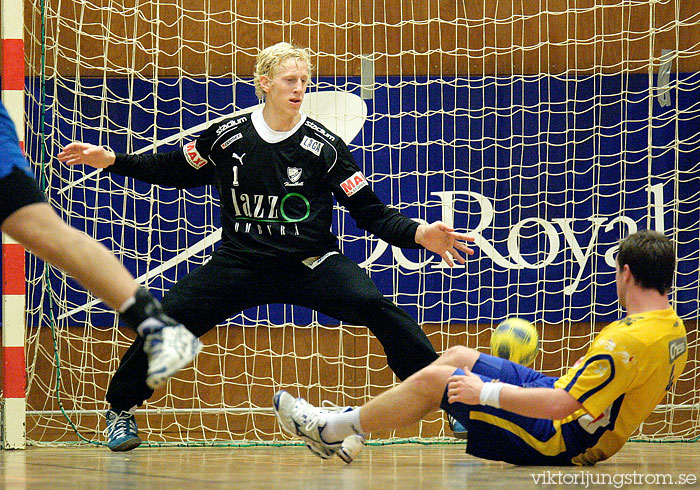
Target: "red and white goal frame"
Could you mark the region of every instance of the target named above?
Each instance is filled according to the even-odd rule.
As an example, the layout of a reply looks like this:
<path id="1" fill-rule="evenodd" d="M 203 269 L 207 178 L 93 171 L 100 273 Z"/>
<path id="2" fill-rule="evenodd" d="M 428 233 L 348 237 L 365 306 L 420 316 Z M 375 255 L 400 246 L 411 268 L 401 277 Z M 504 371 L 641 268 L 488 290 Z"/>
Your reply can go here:
<path id="1" fill-rule="evenodd" d="M 25 391 L 26 377 L 24 344 L 25 334 L 25 259 L 24 248 L 10 237 L 3 233 L 2 238 L 2 370 L 3 374 L 2 383 L 3 400 L 2 411 L 2 440 L 4 449 L 22 449 L 26 446 L 25 427 L 25 414 L 26 410 Z M 24 42 L 23 38 L 24 20 L 24 0 L 1 0 L 2 11 L 1 22 L 2 48 L 2 101 L 16 127 L 21 146 L 24 150 Z"/>

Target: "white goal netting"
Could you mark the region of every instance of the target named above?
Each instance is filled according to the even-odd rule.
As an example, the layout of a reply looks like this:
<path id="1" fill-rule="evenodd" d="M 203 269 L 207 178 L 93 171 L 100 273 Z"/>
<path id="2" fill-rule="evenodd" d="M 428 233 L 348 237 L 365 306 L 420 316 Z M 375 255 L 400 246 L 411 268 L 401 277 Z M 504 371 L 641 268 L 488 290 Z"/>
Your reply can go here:
<path id="1" fill-rule="evenodd" d="M 344 252 L 363 266 L 384 293 L 422 323 L 438 353 L 457 343 L 487 350 L 490 328 L 508 316 L 521 316 L 535 322 L 543 341 L 534 367 L 556 376 L 582 355 L 597 330 L 623 314 L 615 299 L 614 256 L 618 239 L 639 227 L 663 230 L 678 243 L 679 267 L 672 299 L 689 330 L 689 362 L 680 382 L 638 433 L 639 439 L 692 440 L 700 437 L 697 317 L 700 299 L 700 50 L 698 2 L 660 1 L 441 2 L 379 1 L 203 1 L 147 0 L 38 2 L 26 1 L 27 150 L 52 204 L 68 222 L 103 243 L 158 297 L 204 260 L 220 240 L 218 198 L 209 187 L 178 191 L 77 167 L 65 168 L 54 157 L 65 144 L 77 140 L 106 145 L 119 152 L 148 152 L 175 149 L 216 119 L 256 106 L 252 77 L 255 54 L 265 46 L 283 40 L 309 47 L 316 70 L 304 109 L 343 136 L 379 197 L 412 218 L 444 221 L 477 236 L 478 251 L 465 266 L 445 267 L 437 257 L 411 250 L 398 251 L 359 230 L 344 209 L 337 209 L 334 225 Z M 194 364 L 151 399 L 136 416 L 144 439 L 151 443 L 238 444 L 284 441 L 270 410 L 272 394 L 282 387 L 316 402 L 326 398 L 339 404 L 359 404 L 395 383 L 378 343 L 363 326 L 339 325 L 335 320 L 296 307 L 273 305 L 243 312 L 203 337 L 206 348 Z M 101 441 L 107 383 L 133 336 L 108 309 L 60 271 L 29 258 L 27 299 L 28 439 L 34 443 Z M 440 441 L 447 434 L 441 414 L 413 428 L 372 437 L 397 440 L 409 437 Z"/>

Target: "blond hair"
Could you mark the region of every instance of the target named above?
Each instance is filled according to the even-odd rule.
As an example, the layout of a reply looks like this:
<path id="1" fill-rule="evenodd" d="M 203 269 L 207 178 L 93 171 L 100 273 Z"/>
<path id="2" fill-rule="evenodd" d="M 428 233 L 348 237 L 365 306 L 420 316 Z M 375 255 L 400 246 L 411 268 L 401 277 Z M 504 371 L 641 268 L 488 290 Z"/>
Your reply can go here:
<path id="1" fill-rule="evenodd" d="M 255 92 L 259 99 L 264 99 L 265 93 L 262 89 L 260 82 L 260 77 L 264 76 L 273 79 L 279 66 L 288 59 L 297 59 L 305 62 L 308 68 L 309 74 L 311 74 L 312 66 L 309 53 L 305 48 L 298 47 L 286 42 L 280 42 L 262 50 L 257 56 L 254 77 Z"/>

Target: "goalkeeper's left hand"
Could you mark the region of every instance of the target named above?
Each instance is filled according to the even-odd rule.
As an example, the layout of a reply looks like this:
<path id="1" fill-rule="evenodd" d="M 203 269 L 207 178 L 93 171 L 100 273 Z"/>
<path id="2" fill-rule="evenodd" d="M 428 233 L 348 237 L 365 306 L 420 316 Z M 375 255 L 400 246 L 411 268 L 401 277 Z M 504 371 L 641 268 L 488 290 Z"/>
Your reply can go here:
<path id="1" fill-rule="evenodd" d="M 467 245 L 467 241 L 473 243 L 475 239 L 467 234 L 456 232 L 454 228 L 449 227 L 441 221 L 437 221 L 428 225 L 424 224 L 419 225 L 416 231 L 415 241 L 427 249 L 441 256 L 450 267 L 454 266 L 453 258 L 457 260 L 460 264 L 464 264 L 466 260 L 458 251 L 463 252 L 468 255 L 472 255 L 476 252 Z"/>

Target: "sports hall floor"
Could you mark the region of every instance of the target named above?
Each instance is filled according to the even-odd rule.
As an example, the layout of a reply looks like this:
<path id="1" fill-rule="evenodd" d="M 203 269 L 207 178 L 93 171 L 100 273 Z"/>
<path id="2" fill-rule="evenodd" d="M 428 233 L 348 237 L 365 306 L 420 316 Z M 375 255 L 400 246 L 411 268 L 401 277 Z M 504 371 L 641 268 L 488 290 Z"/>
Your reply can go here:
<path id="1" fill-rule="evenodd" d="M 408 444 L 368 447 L 355 462 L 347 466 L 337 458 L 323 462 L 301 446 L 273 447 L 139 448 L 127 453 L 113 453 L 103 447 L 31 447 L 25 450 L 0 451 L 0 488 L 16 490 L 190 489 L 195 490 L 222 489 L 322 489 L 345 490 L 367 489 L 390 490 L 439 489 L 499 489 L 514 490 L 579 488 L 600 489 L 623 488 L 700 488 L 700 443 L 628 443 L 618 454 L 608 461 L 589 468 L 521 467 L 480 460 L 464 454 L 462 445 L 430 445 Z"/>

